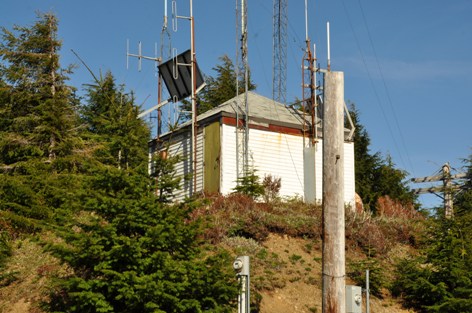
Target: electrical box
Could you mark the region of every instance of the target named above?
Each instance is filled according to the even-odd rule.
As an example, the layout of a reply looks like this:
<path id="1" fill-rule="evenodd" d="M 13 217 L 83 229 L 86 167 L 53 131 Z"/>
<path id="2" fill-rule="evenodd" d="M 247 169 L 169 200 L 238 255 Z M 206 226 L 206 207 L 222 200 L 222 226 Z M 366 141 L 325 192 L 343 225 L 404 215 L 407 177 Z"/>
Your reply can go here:
<path id="1" fill-rule="evenodd" d="M 346 297 L 346 313 L 362 313 L 362 289 L 360 286 L 346 285 L 345 293 Z"/>
<path id="2" fill-rule="evenodd" d="M 233 264 L 233 267 L 236 272 L 237 275 L 249 276 L 250 266 L 249 256 L 240 256 L 238 257 L 237 257 Z"/>

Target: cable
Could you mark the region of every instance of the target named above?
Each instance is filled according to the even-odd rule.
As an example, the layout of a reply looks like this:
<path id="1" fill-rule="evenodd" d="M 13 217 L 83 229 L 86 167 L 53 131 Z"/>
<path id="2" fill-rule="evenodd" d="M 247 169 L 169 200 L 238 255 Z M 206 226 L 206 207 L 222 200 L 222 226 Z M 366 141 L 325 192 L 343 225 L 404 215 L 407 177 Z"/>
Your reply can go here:
<path id="1" fill-rule="evenodd" d="M 372 77 L 368 68 L 366 60 L 361 48 L 357 35 L 355 31 L 344 0 L 341 0 L 348 22 L 353 33 L 354 38 L 359 51 L 370 82 L 374 93 L 377 100 L 377 103 L 380 108 L 387 125 L 387 127 L 392 138 L 394 143 L 394 145 L 399 154 L 399 156 L 404 167 L 406 163 L 403 159 L 402 153 L 399 148 L 388 119 L 384 108 L 381 102 L 380 97 L 375 87 Z"/>
<path id="2" fill-rule="evenodd" d="M 390 93 L 385 80 L 382 69 L 380 65 L 370 32 L 366 19 L 364 11 L 360 0 L 357 0 L 361 11 L 364 24 L 367 31 L 368 36 L 374 55 L 376 62 L 386 94 L 388 102 L 393 113 L 394 121 L 400 135 L 400 139 L 404 149 L 406 153 L 406 155 L 409 165 L 414 175 L 415 170 L 410 158 L 405 142 L 403 134 L 399 125 L 397 116 L 390 95 Z"/>

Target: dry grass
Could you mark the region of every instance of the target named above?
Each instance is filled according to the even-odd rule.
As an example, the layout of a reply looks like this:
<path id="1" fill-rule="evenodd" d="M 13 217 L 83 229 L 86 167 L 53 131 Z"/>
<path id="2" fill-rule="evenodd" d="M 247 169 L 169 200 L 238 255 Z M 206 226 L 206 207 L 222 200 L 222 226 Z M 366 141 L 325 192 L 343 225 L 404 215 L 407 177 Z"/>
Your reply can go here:
<path id="1" fill-rule="evenodd" d="M 245 196 L 234 194 L 227 196 L 214 196 L 203 200 L 204 205 L 197 207 L 191 214 L 191 220 L 203 219 L 204 223 L 202 238 L 205 242 L 217 245 L 231 252 L 234 256 L 247 255 L 251 256 L 252 294 L 254 303 L 259 307 L 261 313 L 310 312 L 321 312 L 321 207 L 307 205 L 298 200 L 258 203 Z M 363 213 L 346 212 L 346 242 L 348 262 L 359 262 L 374 257 L 387 274 L 385 280 L 392 279 L 388 274 L 398 256 L 414 253 L 415 244 L 422 231 L 421 216 L 385 199 L 379 216 Z M 0 283 L 0 313 L 15 312 L 41 313 L 40 303 L 47 300 L 51 278 L 68 274 L 67 270 L 52 256 L 44 252 L 40 245 L 29 239 L 15 239 L 14 244 L 14 253 L 7 264 L 6 271 L 11 273 L 15 279 L 2 288 Z M 383 312 L 387 313 L 404 312 L 398 303 L 385 292 L 385 299 L 373 299 L 371 312 Z M 58 242 L 52 234 L 44 233 L 40 236 L 43 242 Z M 83 223 L 93 218 L 90 214 L 83 214 L 78 217 Z"/>
<path id="2" fill-rule="evenodd" d="M 47 300 L 48 294 L 48 287 L 50 278 L 64 274 L 66 270 L 58 261 L 57 259 L 44 252 L 41 246 L 36 242 L 29 239 L 18 239 L 13 242 L 14 249 L 12 257 L 8 261 L 5 268 L 5 272 L 10 274 L 12 279 L 4 284 L 0 291 L 0 313 L 38 313 L 43 312 L 40 307 L 40 303 Z"/>

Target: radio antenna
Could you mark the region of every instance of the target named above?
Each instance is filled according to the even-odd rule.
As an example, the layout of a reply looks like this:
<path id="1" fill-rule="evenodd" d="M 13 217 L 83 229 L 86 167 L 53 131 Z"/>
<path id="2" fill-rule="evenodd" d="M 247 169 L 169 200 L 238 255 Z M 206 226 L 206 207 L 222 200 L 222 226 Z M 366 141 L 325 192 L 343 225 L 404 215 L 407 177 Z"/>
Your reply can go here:
<path id="1" fill-rule="evenodd" d="M 327 70 L 329 71 L 331 70 L 330 57 L 330 24 L 328 20 L 327 25 Z"/>

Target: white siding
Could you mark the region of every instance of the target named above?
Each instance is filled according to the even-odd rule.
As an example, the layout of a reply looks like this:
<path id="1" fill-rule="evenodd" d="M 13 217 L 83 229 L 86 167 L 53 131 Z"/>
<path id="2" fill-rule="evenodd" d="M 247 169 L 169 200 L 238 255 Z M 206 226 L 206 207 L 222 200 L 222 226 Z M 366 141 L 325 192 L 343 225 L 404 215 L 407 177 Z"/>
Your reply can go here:
<path id="1" fill-rule="evenodd" d="M 275 177 L 281 177 L 281 185 L 280 196 L 303 196 L 303 138 L 299 136 L 295 136 L 260 130 L 250 129 L 249 136 L 249 163 L 257 170 L 256 174 L 262 179 L 266 175 L 270 174 Z M 221 192 L 224 194 L 230 193 L 235 186 L 237 177 L 236 170 L 236 131 L 234 126 L 222 125 L 222 148 L 221 165 L 222 169 L 221 182 Z"/>
<path id="2" fill-rule="evenodd" d="M 354 145 L 353 141 L 348 143 L 344 143 L 344 178 L 345 202 L 349 204 L 354 207 L 355 205 L 355 177 L 354 154 Z"/>
<path id="3" fill-rule="evenodd" d="M 281 183 L 280 196 L 298 196 L 303 197 L 303 137 L 299 136 L 289 135 L 273 132 L 251 129 L 249 136 L 249 149 L 250 153 L 249 158 L 250 165 L 256 169 L 258 175 L 261 179 L 265 176 L 270 174 L 274 177 L 281 178 Z"/>
<path id="4" fill-rule="evenodd" d="M 220 168 L 221 172 L 220 179 L 220 193 L 225 194 L 231 193 L 233 188 L 236 186 L 237 174 L 237 170 L 236 141 L 237 143 L 236 134 L 236 129 L 234 126 L 230 126 L 223 124 L 221 128 L 221 145 Z"/>
<path id="5" fill-rule="evenodd" d="M 266 175 L 270 174 L 281 179 L 282 186 L 279 195 L 291 197 L 296 196 L 304 197 L 304 161 L 303 154 L 304 145 L 302 136 L 289 135 L 260 130 L 250 129 L 249 140 L 249 153 L 250 164 L 257 170 L 257 174 L 261 179 Z M 236 134 L 234 126 L 222 125 L 221 182 L 221 192 L 225 194 L 231 193 L 236 184 Z M 350 204 L 354 202 L 354 156 L 353 143 L 345 143 L 344 148 L 345 180 L 344 184 L 345 192 L 345 201 Z M 322 141 L 320 140 L 316 146 L 315 158 L 316 176 L 316 199 L 321 201 L 322 195 Z"/>
<path id="6" fill-rule="evenodd" d="M 346 204 L 353 205 L 355 204 L 355 192 L 354 159 L 354 144 L 351 142 L 345 142 L 343 147 L 344 153 L 344 197 Z M 310 188 L 316 188 L 316 202 L 321 203 L 322 195 L 322 180 L 323 156 L 323 143 L 320 139 L 315 146 L 315 150 L 316 182 L 315 186 Z M 307 159 L 306 162 L 312 162 L 313 159 Z M 314 156 L 311 153 L 310 157 Z"/>
<path id="7" fill-rule="evenodd" d="M 174 168 L 176 176 L 181 178 L 179 189 L 174 192 L 174 200 L 179 201 L 189 196 L 193 193 L 192 160 L 192 146 L 191 133 L 187 132 L 175 138 L 169 148 L 169 156 L 180 156 L 181 161 L 176 164 Z M 197 191 L 201 191 L 203 186 L 203 135 L 201 131 L 197 134 Z"/>

